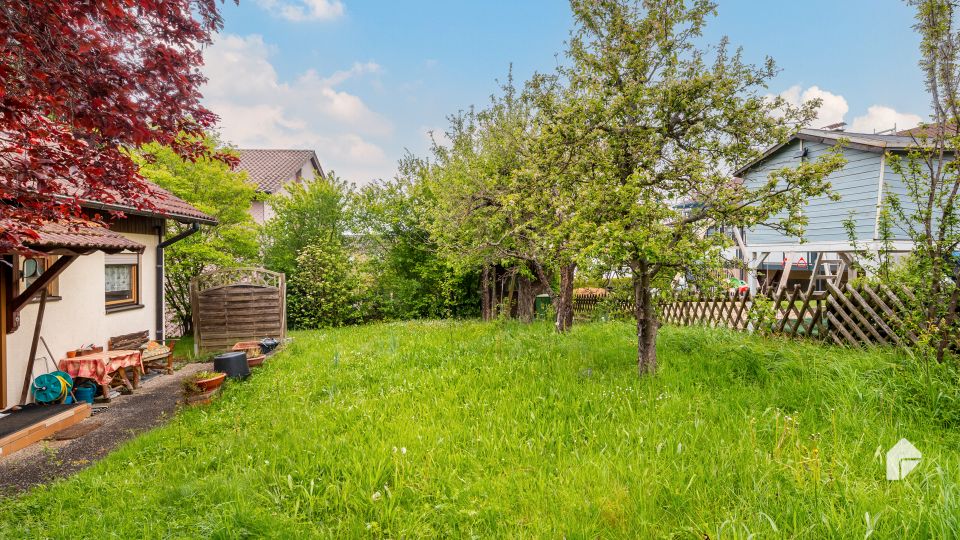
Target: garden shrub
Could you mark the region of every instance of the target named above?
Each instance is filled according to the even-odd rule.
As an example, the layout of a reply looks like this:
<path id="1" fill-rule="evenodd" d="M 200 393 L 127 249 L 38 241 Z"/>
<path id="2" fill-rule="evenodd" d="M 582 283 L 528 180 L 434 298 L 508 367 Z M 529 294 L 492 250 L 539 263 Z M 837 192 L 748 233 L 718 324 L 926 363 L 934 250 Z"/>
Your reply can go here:
<path id="1" fill-rule="evenodd" d="M 337 326 L 358 322 L 360 316 L 360 310 L 357 301 L 357 279 L 351 268 L 351 263 L 347 253 L 341 245 L 335 243 L 306 246 L 296 258 L 296 266 L 290 278 L 287 303 L 288 315 L 288 323 L 292 328 L 303 329 Z"/>

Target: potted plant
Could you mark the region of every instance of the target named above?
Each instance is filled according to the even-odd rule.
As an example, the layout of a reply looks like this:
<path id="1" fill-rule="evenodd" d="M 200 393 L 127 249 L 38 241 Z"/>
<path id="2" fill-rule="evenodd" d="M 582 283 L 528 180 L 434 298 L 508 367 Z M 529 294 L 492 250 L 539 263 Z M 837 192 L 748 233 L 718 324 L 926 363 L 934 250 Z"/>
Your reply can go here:
<path id="1" fill-rule="evenodd" d="M 232 349 L 234 351 L 244 351 L 247 356 L 247 363 L 250 368 L 257 367 L 263 364 L 265 357 L 264 353 L 259 342 L 255 341 L 244 341 L 235 344 Z"/>
<path id="2" fill-rule="evenodd" d="M 206 404 L 210 402 L 213 396 L 220 388 L 226 376 L 226 373 L 221 373 L 209 371 L 200 371 L 185 378 L 182 382 L 182 387 L 185 403 L 189 405 L 195 405 Z"/>

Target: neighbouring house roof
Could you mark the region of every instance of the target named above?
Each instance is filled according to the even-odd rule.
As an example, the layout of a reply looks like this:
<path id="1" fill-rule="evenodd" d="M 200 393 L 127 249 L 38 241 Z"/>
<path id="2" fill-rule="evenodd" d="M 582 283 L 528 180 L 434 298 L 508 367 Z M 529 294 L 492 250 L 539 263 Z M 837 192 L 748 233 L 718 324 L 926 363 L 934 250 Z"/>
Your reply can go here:
<path id="1" fill-rule="evenodd" d="M 934 136 L 941 130 L 945 124 L 947 127 L 947 136 L 956 136 L 960 130 L 951 121 L 949 123 L 937 125 L 938 124 L 922 124 L 919 126 L 909 129 L 898 131 L 897 135 L 912 137 L 918 137 L 925 136 L 930 137 Z"/>
<path id="2" fill-rule="evenodd" d="M 579 288 L 574 288 L 574 295 L 586 295 L 601 296 L 605 296 L 609 294 L 608 290 L 604 288 L 590 287 L 583 287 Z"/>
<path id="3" fill-rule="evenodd" d="M 61 222 L 45 224 L 36 231 L 40 236 L 37 240 L 25 242 L 26 247 L 47 253 L 58 254 L 84 254 L 99 250 L 110 253 L 125 251 L 144 252 L 145 246 L 108 229 L 91 222 L 79 221 L 70 223 Z"/>
<path id="4" fill-rule="evenodd" d="M 251 180 L 257 183 L 260 191 L 267 193 L 274 193 L 280 190 L 284 183 L 295 177 L 296 173 L 307 163 L 311 163 L 320 175 L 324 175 L 315 152 L 311 150 L 273 149 L 239 149 L 239 163 L 236 170 L 246 171 Z"/>
<path id="5" fill-rule="evenodd" d="M 881 153 L 892 150 L 901 150 L 917 146 L 917 142 L 913 136 L 897 134 L 893 135 L 865 134 L 805 128 L 801 130 L 782 143 L 769 148 L 758 158 L 734 171 L 733 176 L 740 177 L 751 168 L 791 142 L 799 140 L 829 144 L 835 144 L 842 139 L 846 141 L 846 147 L 862 150 Z"/>
<path id="6" fill-rule="evenodd" d="M 149 187 L 154 194 L 151 200 L 155 208 L 138 208 L 131 204 L 126 204 L 122 202 L 108 203 L 90 200 L 81 200 L 81 205 L 86 208 L 104 210 L 121 211 L 125 214 L 167 218 L 186 223 L 197 223 L 213 225 L 218 223 L 217 219 L 197 209 L 187 202 L 174 195 L 168 191 L 152 183 L 148 182 Z"/>

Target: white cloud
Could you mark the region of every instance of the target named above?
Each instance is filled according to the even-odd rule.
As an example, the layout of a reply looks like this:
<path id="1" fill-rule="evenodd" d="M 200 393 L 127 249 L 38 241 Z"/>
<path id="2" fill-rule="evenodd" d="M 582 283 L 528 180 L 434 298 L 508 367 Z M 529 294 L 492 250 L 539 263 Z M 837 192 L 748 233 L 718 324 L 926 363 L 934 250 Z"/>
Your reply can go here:
<path id="1" fill-rule="evenodd" d="M 353 77 L 365 74 L 374 74 L 380 72 L 380 66 L 374 62 L 369 62 L 363 63 L 355 62 L 351 68 L 347 70 L 341 70 L 324 79 L 324 83 L 330 86 L 334 86 L 340 84 Z M 307 73 L 316 73 L 312 70 Z"/>
<path id="2" fill-rule="evenodd" d="M 298 22 L 322 20 L 332 20 L 341 17 L 346 10 L 341 0 L 256 0 L 259 5 L 275 15 L 291 21 Z"/>
<path id="3" fill-rule="evenodd" d="M 849 128 L 850 132 L 869 133 L 886 130 L 896 127 L 897 130 L 909 129 L 915 127 L 921 123 L 922 119 L 919 115 L 899 112 L 890 107 L 879 105 L 873 105 L 868 108 L 867 114 L 860 116 L 854 118 Z"/>
<path id="4" fill-rule="evenodd" d="M 449 147 L 452 143 L 446 132 L 445 128 L 439 127 L 429 127 L 425 126 L 420 128 L 420 130 L 427 147 L 430 148 L 435 143 L 441 146 L 445 146 Z"/>
<path id="5" fill-rule="evenodd" d="M 779 95 L 792 106 L 797 106 L 817 98 L 822 100 L 817 118 L 811 123 L 811 127 L 818 128 L 845 121 L 845 117 L 849 111 L 849 106 L 844 96 L 826 91 L 815 85 L 805 89 L 798 85 L 794 85 Z M 866 114 L 855 117 L 845 129 L 852 133 L 871 133 L 890 129 L 895 127 L 899 130 L 908 129 L 916 126 L 922 121 L 921 117 L 915 114 L 898 112 L 893 108 L 881 105 L 870 105 Z"/>
<path id="6" fill-rule="evenodd" d="M 204 100 L 207 106 L 221 117 L 220 129 L 223 139 L 240 147 L 283 148 L 307 148 L 316 150 L 325 169 L 332 169 L 345 179 L 363 184 L 374 178 L 390 177 L 395 166 L 375 140 L 392 135 L 394 127 L 390 121 L 372 109 L 358 96 L 339 88 L 344 82 L 378 74 L 381 68 L 374 62 L 356 63 L 349 68 L 324 76 L 313 70 L 305 71 L 290 81 L 282 81 L 270 60 L 272 49 L 259 35 L 241 36 L 222 34 L 206 52 L 204 72 L 209 80 L 204 89 Z"/>
<path id="7" fill-rule="evenodd" d="M 810 126 L 817 128 L 836 123 L 841 122 L 849 109 L 846 99 L 842 96 L 821 89 L 815 85 L 804 90 L 798 85 L 794 85 L 779 95 L 792 106 L 798 106 L 815 99 L 821 99 L 821 104 L 818 110 L 818 116 Z"/>

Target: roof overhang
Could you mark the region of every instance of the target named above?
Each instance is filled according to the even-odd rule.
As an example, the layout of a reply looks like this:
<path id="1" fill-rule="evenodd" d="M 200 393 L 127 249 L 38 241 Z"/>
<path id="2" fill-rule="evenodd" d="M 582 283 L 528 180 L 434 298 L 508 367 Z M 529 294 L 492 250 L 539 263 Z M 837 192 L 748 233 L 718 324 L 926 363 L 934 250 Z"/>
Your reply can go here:
<path id="1" fill-rule="evenodd" d="M 767 149 L 760 156 L 733 172 L 733 177 L 740 177 L 750 169 L 784 147 L 798 140 L 821 143 L 828 145 L 837 145 L 842 139 L 845 147 L 869 152 L 882 153 L 889 151 L 901 151 L 921 146 L 921 143 L 911 136 L 888 136 L 852 133 L 811 129 L 802 129 L 783 142 Z"/>
<path id="2" fill-rule="evenodd" d="M 96 210 L 104 210 L 112 212 L 121 212 L 128 215 L 133 215 L 166 219 L 171 219 L 183 223 L 196 223 L 210 225 L 217 225 L 219 221 L 209 216 L 204 217 L 181 214 L 171 211 L 141 209 L 119 204 L 111 204 L 93 201 L 83 200 L 80 204 L 85 208 Z"/>
<path id="3" fill-rule="evenodd" d="M 311 161 L 316 171 L 318 172 L 319 176 L 325 178 L 326 174 L 323 169 L 319 161 L 319 158 L 314 151 L 311 156 Z"/>
<path id="4" fill-rule="evenodd" d="M 24 246 L 31 250 L 49 254 L 64 255 L 85 255 L 98 251 L 109 253 L 116 253 L 127 251 L 142 253 L 145 249 L 144 245 L 125 237 L 120 234 L 93 223 L 82 221 L 68 223 L 48 223 L 36 230 L 38 238 L 24 242 Z"/>
<path id="5" fill-rule="evenodd" d="M 19 312 L 36 296 L 41 295 L 41 306 L 45 303 L 46 287 L 79 257 L 98 251 L 109 253 L 117 253 L 127 251 L 141 253 L 145 250 L 145 246 L 97 224 L 81 220 L 68 222 L 54 222 L 48 223 L 35 230 L 36 238 L 23 242 L 24 247 L 35 252 L 61 256 L 22 292 L 14 297 L 9 297 L 5 303 L 8 311 L 6 328 L 0 330 L 9 333 L 16 331 L 19 326 Z M 4 287 L 0 294 L 11 295 L 13 289 Z M 38 321 L 42 319 L 42 306 L 38 316 Z"/>

